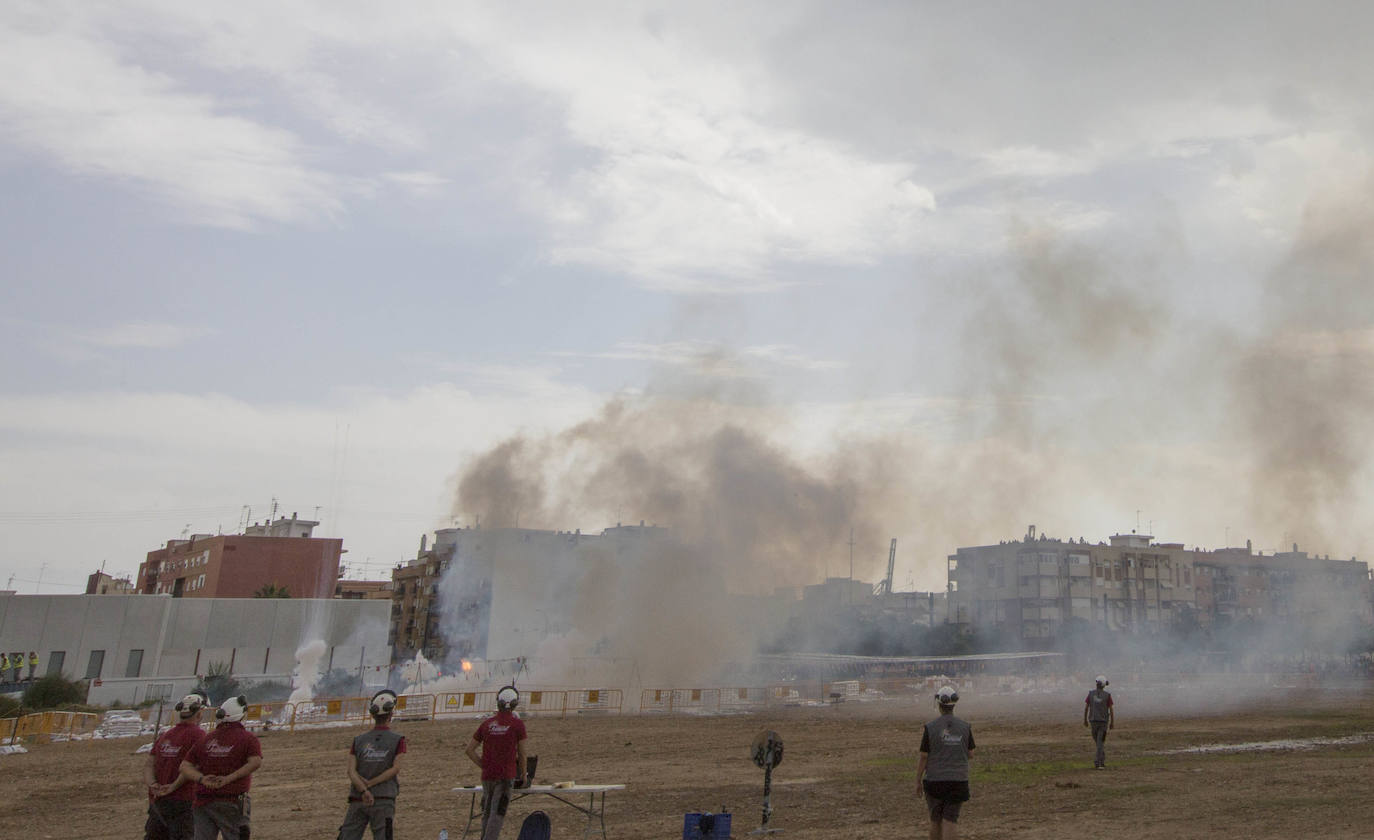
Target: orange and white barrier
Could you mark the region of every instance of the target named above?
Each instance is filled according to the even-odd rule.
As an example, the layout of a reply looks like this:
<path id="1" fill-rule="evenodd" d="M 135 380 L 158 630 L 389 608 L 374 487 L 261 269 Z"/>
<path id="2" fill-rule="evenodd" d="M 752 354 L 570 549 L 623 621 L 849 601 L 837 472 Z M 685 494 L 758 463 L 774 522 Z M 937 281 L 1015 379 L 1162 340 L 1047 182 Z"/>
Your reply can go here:
<path id="1" fill-rule="evenodd" d="M 585 689 L 565 691 L 565 713 L 592 713 L 596 712 L 613 713 L 620 713 L 623 705 L 623 691 L 619 689 Z"/>
<path id="2" fill-rule="evenodd" d="M 730 711 L 741 711 L 765 708 L 768 704 L 770 693 L 766 688 L 734 687 L 720 689 L 720 697 L 719 706 L 721 710 Z"/>
<path id="3" fill-rule="evenodd" d="M 549 714 L 563 715 L 566 711 L 566 692 L 559 691 L 535 690 L 531 689 L 522 691 L 519 709 L 522 713 Z"/>
<path id="4" fill-rule="evenodd" d="M 398 696 L 394 712 L 395 717 L 416 720 L 426 720 L 435 717 L 437 695 L 429 694 L 410 694 Z"/>
<path id="5" fill-rule="evenodd" d="M 319 699 L 297 703 L 291 718 L 291 727 L 325 724 L 346 721 L 359 721 L 368 719 L 368 709 L 370 698 L 353 697 L 355 698 Z"/>
<path id="6" fill-rule="evenodd" d="M 56 739 L 71 739 L 92 734 L 99 722 L 99 716 L 89 713 L 54 711 L 44 711 L 0 721 L 0 743 L 6 744 L 17 743 L 25 739 L 41 742 Z"/>
<path id="7" fill-rule="evenodd" d="M 435 717 L 454 716 L 483 716 L 494 714 L 496 710 L 496 691 L 471 691 L 469 692 L 447 692 L 436 695 Z"/>
<path id="8" fill-rule="evenodd" d="M 646 689 L 641 693 L 640 712 L 689 713 L 706 713 L 719 711 L 721 703 L 722 689 L 712 688 L 696 688 L 692 689 Z"/>

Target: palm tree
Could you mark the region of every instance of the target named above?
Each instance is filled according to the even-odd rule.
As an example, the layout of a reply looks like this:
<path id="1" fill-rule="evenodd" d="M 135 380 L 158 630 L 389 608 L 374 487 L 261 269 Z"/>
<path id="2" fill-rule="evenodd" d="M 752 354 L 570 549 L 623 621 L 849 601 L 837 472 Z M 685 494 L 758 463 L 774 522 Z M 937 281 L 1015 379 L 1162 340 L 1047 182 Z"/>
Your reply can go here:
<path id="1" fill-rule="evenodd" d="M 289 590 L 286 586 L 281 586 L 273 582 L 274 583 L 265 584 L 253 593 L 253 597 L 258 598 L 291 598 Z"/>

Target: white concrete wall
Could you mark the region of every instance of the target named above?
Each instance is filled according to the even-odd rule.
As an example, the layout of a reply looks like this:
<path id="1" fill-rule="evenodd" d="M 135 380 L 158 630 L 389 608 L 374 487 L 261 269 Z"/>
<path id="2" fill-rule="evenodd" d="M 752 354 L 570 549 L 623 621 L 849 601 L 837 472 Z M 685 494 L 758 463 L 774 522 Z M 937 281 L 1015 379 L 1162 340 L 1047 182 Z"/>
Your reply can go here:
<path id="1" fill-rule="evenodd" d="M 327 643 L 333 667 L 355 670 L 360 667 L 386 670 L 392 654 L 387 642 L 390 602 L 379 600 L 243 599 L 175 599 L 165 595 L 0 595 L 0 649 L 40 653 L 39 674 L 47 673 L 54 651 L 64 651 L 63 673 L 73 679 L 85 678 L 92 651 L 105 650 L 100 686 L 91 685 L 90 703 L 139 702 L 158 686 L 173 685 L 180 698 L 213 663 L 233 664 L 233 674 L 261 679 L 288 679 L 295 665 L 295 651 L 305 642 L 321 637 Z M 125 677 L 132 650 L 144 651 L 138 675 Z"/>

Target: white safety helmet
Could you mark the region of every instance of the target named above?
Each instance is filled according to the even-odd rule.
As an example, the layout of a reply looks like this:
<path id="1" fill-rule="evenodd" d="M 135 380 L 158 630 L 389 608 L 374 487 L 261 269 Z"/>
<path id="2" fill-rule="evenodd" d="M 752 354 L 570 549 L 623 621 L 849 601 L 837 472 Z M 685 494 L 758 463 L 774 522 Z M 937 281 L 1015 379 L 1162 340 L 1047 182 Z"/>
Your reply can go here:
<path id="1" fill-rule="evenodd" d="M 208 696 L 202 691 L 196 690 L 182 698 L 174 707 L 182 718 L 190 718 L 208 704 Z"/>
<path id="2" fill-rule="evenodd" d="M 1104 688 L 1110 683 L 1104 675 L 1099 674 L 1095 677 L 1095 681 L 1098 688 Z"/>
<path id="3" fill-rule="evenodd" d="M 224 700 L 216 713 L 216 718 L 225 722 L 236 722 L 241 721 L 245 714 L 247 705 L 245 696 L 240 695 Z"/>
<path id="4" fill-rule="evenodd" d="M 943 706 L 951 706 L 958 702 L 959 696 L 956 689 L 950 685 L 944 685 L 936 693 L 935 697 L 938 703 Z"/>
<path id="5" fill-rule="evenodd" d="M 500 689 L 497 694 L 497 701 L 498 709 L 506 711 L 512 710 L 518 705 L 520 697 L 519 691 L 511 684 Z"/>
<path id="6" fill-rule="evenodd" d="M 376 693 L 370 702 L 369 711 L 374 718 L 391 715 L 397 703 L 397 695 L 392 691 L 387 688 Z"/>

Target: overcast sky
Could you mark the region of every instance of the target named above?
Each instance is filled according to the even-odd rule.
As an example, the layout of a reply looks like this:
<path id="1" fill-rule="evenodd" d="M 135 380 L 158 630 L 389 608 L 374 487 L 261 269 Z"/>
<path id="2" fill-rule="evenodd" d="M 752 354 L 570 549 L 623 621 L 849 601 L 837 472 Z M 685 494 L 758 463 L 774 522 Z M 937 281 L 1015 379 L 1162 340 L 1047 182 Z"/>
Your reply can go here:
<path id="1" fill-rule="evenodd" d="M 466 519 L 454 493 L 465 464 L 511 434 L 553 434 L 594 416 L 610 400 L 707 399 L 807 465 L 853 439 L 882 440 L 921 463 L 895 465 L 925 488 L 883 518 L 901 539 L 897 586 L 943 587 L 945 555 L 959 546 L 1018 537 L 1032 521 L 1054 536 L 1100 538 L 1137 527 L 1188 545 L 1288 545 L 1346 557 L 1374 548 L 1368 428 L 1374 336 L 1374 103 L 1373 8 L 1365 3 L 977 3 L 417 4 L 6 0 L 0 17 L 0 589 L 72 593 L 96 567 L 132 573 L 146 552 L 183 533 L 231 532 L 267 516 L 272 498 L 344 540 L 355 575 L 413 556 L 422 533 Z M 522 525 L 593 529 L 638 517 L 634 498 L 576 520 Z M 873 539 L 856 574 L 872 579 L 887 542 Z"/>

